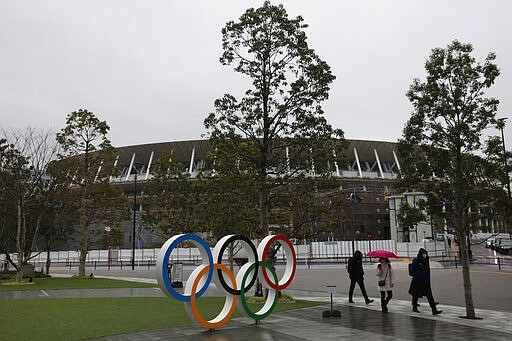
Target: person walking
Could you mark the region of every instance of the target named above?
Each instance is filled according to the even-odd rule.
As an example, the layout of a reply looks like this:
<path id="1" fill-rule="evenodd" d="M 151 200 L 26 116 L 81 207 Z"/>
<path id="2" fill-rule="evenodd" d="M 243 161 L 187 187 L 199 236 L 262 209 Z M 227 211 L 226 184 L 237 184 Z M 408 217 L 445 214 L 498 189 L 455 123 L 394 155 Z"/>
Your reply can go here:
<path id="1" fill-rule="evenodd" d="M 418 309 L 418 299 L 426 295 L 426 297 L 432 310 L 432 315 L 437 315 L 442 313 L 442 311 L 437 309 L 435 300 L 434 300 L 431 287 L 429 259 L 428 253 L 425 249 L 421 248 L 420 249 L 417 256 L 413 261 L 411 271 L 412 278 L 409 290 L 409 294 L 412 295 L 412 311 L 417 313 L 421 312 Z"/>
<path id="2" fill-rule="evenodd" d="M 388 311 L 387 306 L 392 297 L 392 289 L 394 285 L 394 276 L 391 264 L 388 258 L 380 258 L 379 263 L 377 267 L 376 275 L 378 279 L 378 289 L 381 294 L 381 304 L 382 312 L 387 313 Z"/>
<path id="3" fill-rule="evenodd" d="M 350 281 L 349 294 L 349 303 L 354 303 L 353 298 L 353 294 L 356 283 L 358 284 L 366 304 L 372 303 L 375 300 L 369 299 L 365 288 L 364 279 L 364 273 L 362 263 L 362 254 L 359 250 L 355 250 L 353 257 L 349 257 L 347 269 L 349 274 Z"/>

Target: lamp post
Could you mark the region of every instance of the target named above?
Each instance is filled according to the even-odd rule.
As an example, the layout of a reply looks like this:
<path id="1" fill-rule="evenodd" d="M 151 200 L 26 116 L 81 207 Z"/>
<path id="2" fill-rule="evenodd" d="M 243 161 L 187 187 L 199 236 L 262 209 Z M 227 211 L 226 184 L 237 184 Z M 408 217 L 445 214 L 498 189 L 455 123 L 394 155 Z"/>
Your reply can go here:
<path id="1" fill-rule="evenodd" d="M 110 235 L 111 227 L 109 222 L 108 221 L 105 225 L 104 229 L 105 229 L 106 242 L 107 246 L 107 258 L 108 256 L 107 262 L 108 270 L 110 270 L 111 263 L 110 248 Z"/>
<path id="2" fill-rule="evenodd" d="M 508 118 L 501 118 L 497 120 L 501 123 L 497 126 L 501 131 L 502 139 L 503 157 L 503 161 L 505 169 L 507 190 L 509 199 L 511 198 L 511 191 L 509 173 L 508 168 L 508 164 L 507 160 L 505 142 L 504 136 L 504 132 L 505 120 Z"/>
<path id="3" fill-rule="evenodd" d="M 133 216 L 132 237 L 132 254 L 131 265 L 133 271 L 135 268 L 135 242 L 136 224 L 136 220 L 137 200 L 137 175 L 138 171 L 134 164 L 133 168 L 135 169 L 134 182 L 134 191 L 133 212 Z"/>
<path id="4" fill-rule="evenodd" d="M 353 205 L 356 204 L 360 203 L 362 199 L 357 195 L 356 195 L 355 191 L 351 193 L 349 198 L 350 202 L 350 220 L 352 239 L 352 252 L 355 252 L 355 231 L 354 227 L 353 210 Z"/>

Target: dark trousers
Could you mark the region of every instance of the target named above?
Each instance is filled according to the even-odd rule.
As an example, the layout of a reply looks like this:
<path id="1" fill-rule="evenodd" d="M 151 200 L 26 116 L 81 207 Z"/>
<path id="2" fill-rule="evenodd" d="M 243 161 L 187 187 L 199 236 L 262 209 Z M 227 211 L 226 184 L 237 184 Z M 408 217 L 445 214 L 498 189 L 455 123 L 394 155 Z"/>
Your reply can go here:
<path id="1" fill-rule="evenodd" d="M 427 289 L 425 295 L 427 299 L 432 310 L 432 311 L 436 311 L 437 310 L 431 289 Z M 418 299 L 420 298 L 416 295 L 413 295 L 412 298 L 412 302 L 413 308 L 416 308 L 418 304 Z"/>
<path id="2" fill-rule="evenodd" d="M 387 305 L 391 299 L 393 295 L 391 290 L 387 291 L 380 291 L 381 295 L 381 307 L 383 311 L 387 311 Z M 387 296 L 386 298 L 386 294 L 387 292 Z"/>
<path id="3" fill-rule="evenodd" d="M 351 281 L 349 289 L 349 301 L 352 301 L 353 299 L 353 294 L 356 283 L 359 285 L 361 292 L 365 300 L 365 302 L 368 302 L 369 298 L 368 298 L 364 283 L 364 278 L 362 277 L 360 278 L 354 279 L 352 278 L 350 279 Z"/>

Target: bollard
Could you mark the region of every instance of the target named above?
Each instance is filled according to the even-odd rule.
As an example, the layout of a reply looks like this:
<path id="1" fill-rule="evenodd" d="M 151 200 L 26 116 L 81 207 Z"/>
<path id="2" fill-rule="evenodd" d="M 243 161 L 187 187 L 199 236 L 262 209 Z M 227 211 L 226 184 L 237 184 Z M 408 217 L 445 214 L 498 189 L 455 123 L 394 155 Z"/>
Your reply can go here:
<path id="1" fill-rule="evenodd" d="M 501 271 L 501 267 L 500 258 L 499 257 L 497 258 L 498 266 L 499 271 Z"/>

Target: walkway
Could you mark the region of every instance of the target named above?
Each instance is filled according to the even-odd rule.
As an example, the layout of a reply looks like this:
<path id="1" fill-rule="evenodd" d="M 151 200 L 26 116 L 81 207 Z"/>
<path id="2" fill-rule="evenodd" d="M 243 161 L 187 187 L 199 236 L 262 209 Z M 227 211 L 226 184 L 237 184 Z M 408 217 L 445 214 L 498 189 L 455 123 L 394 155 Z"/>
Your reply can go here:
<path id="1" fill-rule="evenodd" d="M 253 320 L 246 318 L 237 318 L 215 331 L 208 331 L 201 327 L 196 326 L 148 331 L 102 338 L 98 340 L 209 340 L 227 341 L 236 340 L 284 340 L 333 340 L 357 338 L 363 340 L 444 340 L 510 340 L 512 336 L 512 313 L 477 309 L 477 316 L 484 318 L 480 320 L 470 320 L 459 317 L 465 315 L 465 308 L 457 306 L 439 305 L 443 313 L 437 316 L 431 315 L 429 307 L 424 302 L 420 308 L 421 314 L 413 313 L 409 301 L 393 299 L 390 304 L 390 312 L 386 314 L 381 312 L 378 300 L 368 306 L 360 299 L 350 305 L 346 296 L 336 295 L 333 300 L 334 308 L 341 311 L 342 318 L 322 318 L 322 311 L 330 309 L 330 301 L 328 296 L 314 296 L 319 293 L 292 290 L 287 292 L 298 299 L 321 301 L 327 303 L 321 306 L 273 314 L 256 325 Z M 0 292 L 0 299 L 60 298 L 79 297 L 159 297 L 164 296 L 159 288 L 123 288 L 121 289 L 97 289 Z"/>
<path id="2" fill-rule="evenodd" d="M 363 303 L 347 304 L 347 297 L 337 297 L 333 308 L 341 311 L 342 318 L 322 318 L 322 312 L 331 308 L 329 304 L 321 306 L 273 314 L 258 325 L 248 318 L 239 318 L 231 320 L 227 325 L 214 331 L 208 331 L 201 327 L 191 327 L 157 330 L 104 338 L 100 340 L 126 340 L 130 341 L 141 340 L 217 340 L 221 341 L 242 340 L 268 341 L 275 340 L 338 340 L 342 339 L 381 340 L 510 340 L 512 336 L 512 314 L 492 311 L 477 311 L 479 316 L 485 316 L 484 320 L 469 320 L 458 317 L 465 314 L 463 308 L 450 306 L 438 306 L 444 311 L 442 315 L 432 316 L 428 307 L 420 307 L 425 312 L 418 314 L 410 312 L 410 301 L 392 300 L 390 304 L 390 312 L 386 314 L 382 313 L 378 304 L 374 303 L 368 306 Z M 307 299 L 326 300 L 321 297 L 308 297 Z"/>
<path id="3" fill-rule="evenodd" d="M 459 287 L 455 280 L 461 274 L 453 270 L 441 270 L 435 272 L 438 295 L 435 297 L 442 303 L 437 307 L 444 312 L 437 316 L 432 316 L 425 300 L 421 301 L 420 314 L 411 312 L 411 302 L 400 292 L 405 291 L 409 280 L 405 273 L 398 276 L 396 297 L 389 304 L 390 313 L 382 313 L 377 299 L 371 305 L 365 305 L 357 288 L 355 294 L 355 304 L 349 304 L 346 294 L 341 288 L 346 289 L 346 272 L 342 268 L 310 271 L 298 271 L 294 289 L 284 291 L 297 299 L 305 299 L 326 302 L 320 306 L 273 314 L 258 324 L 247 318 L 232 319 L 228 324 L 214 331 L 208 331 L 201 327 L 172 328 L 106 337 L 98 340 L 194 340 L 223 341 L 242 340 L 246 341 L 299 340 L 333 340 L 348 339 L 371 340 L 508 340 L 512 340 L 512 317 L 510 287 L 512 276 L 510 272 L 475 272 L 474 281 L 474 295 L 479 301 L 488 300 L 492 304 L 482 305 L 493 309 L 476 309 L 477 316 L 484 319 L 470 320 L 460 317 L 465 315 L 465 308 L 449 301 L 446 294 Z M 0 299 L 9 299 L 67 297 L 145 297 L 164 296 L 159 288 L 129 288 L 123 289 L 48 290 L 44 291 L 0 292 Z M 334 295 L 334 309 L 341 310 L 341 318 L 322 318 L 322 311 L 330 309 L 330 299 L 327 293 L 312 290 L 317 282 L 337 284 L 341 292 Z M 132 271 L 96 274 L 94 276 L 155 283 L 154 272 Z M 497 301 L 490 300 L 488 294 L 498 297 Z M 60 275 L 70 276 L 70 272 Z M 368 283 L 371 273 L 368 271 Z"/>

